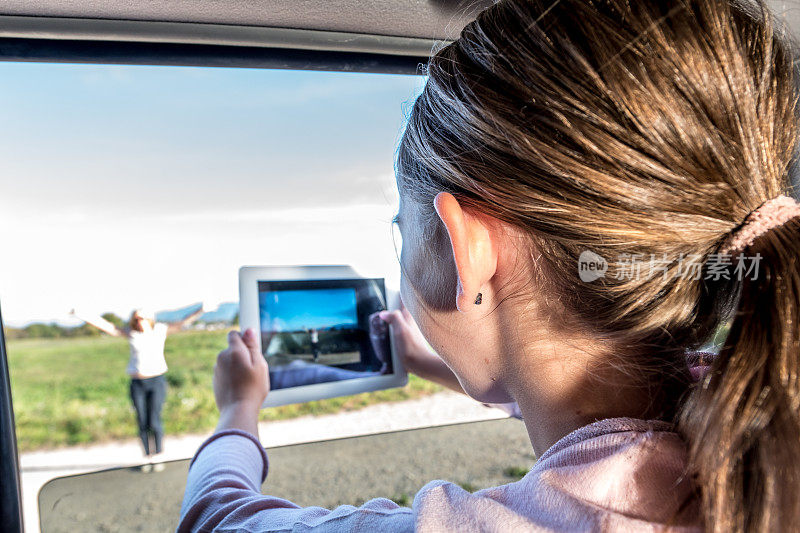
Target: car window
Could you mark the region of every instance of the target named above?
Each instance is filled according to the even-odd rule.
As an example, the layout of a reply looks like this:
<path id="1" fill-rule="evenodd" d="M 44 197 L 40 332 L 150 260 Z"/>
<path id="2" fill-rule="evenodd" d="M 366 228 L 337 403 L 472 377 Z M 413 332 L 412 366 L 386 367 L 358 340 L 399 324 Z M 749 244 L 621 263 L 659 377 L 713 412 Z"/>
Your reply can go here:
<path id="1" fill-rule="evenodd" d="M 224 347 L 226 331 L 237 326 L 238 267 L 261 264 L 347 264 L 385 276 L 388 289 L 398 289 L 399 271 L 391 221 L 398 205 L 392 160 L 408 109 L 425 81 L 419 76 L 218 68 L 0 63 L 3 128 L 0 132 L 0 223 L 4 229 L 0 284 L 21 463 L 25 517 L 28 529 L 35 530 L 37 490 L 52 478 L 112 467 L 137 468 L 145 462 L 137 435 L 130 380 L 126 373 L 130 349 L 125 339 L 104 334 L 68 313 L 102 315 L 112 328 L 124 330 L 134 308 L 148 307 L 161 322 L 177 322 L 196 311 L 198 302 L 210 303 L 213 311 L 165 340 L 166 394 L 163 405 L 164 461 L 189 458 L 217 421 L 211 382 L 216 353 Z M 264 410 L 261 419 L 290 422 L 304 415 L 334 415 L 401 401 L 418 401 L 443 392 L 441 387 L 414 377 L 405 388 Z M 504 416 L 453 392 L 433 407 L 403 416 L 364 415 L 349 422 L 352 434 Z M 339 437 L 347 424 L 295 429 L 265 439 L 266 446 Z M 41 508 L 43 516 L 64 508 L 57 498 Z"/>

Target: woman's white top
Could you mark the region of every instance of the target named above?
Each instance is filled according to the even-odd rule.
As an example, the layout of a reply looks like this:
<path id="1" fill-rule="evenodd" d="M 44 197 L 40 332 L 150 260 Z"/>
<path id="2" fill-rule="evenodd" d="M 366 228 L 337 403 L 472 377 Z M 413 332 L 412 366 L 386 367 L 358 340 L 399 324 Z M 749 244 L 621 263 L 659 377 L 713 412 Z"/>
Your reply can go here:
<path id="1" fill-rule="evenodd" d="M 141 332 L 134 330 L 129 331 L 130 358 L 126 373 L 132 376 L 152 377 L 164 374 L 168 369 L 164 355 L 164 348 L 168 328 L 166 324 L 156 323 L 152 329 L 147 328 Z"/>

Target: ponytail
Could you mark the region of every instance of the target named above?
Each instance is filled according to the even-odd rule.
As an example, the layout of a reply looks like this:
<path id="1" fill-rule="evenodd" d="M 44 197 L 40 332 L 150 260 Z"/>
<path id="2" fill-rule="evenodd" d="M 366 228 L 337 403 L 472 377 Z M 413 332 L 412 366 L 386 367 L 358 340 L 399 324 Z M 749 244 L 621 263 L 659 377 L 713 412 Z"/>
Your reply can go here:
<path id="1" fill-rule="evenodd" d="M 691 257 L 707 255 L 761 203 L 786 191 L 798 137 L 797 43 L 762 0 L 693 0 L 682 2 L 503 0 L 493 4 L 462 30 L 460 38 L 437 51 L 428 62 L 426 86 L 414 103 L 397 152 L 397 179 L 402 198 L 413 207 L 435 257 L 447 261 L 433 200 L 440 191 L 453 193 L 468 206 L 527 234 L 536 247 L 535 273 L 563 317 L 619 348 L 621 365 L 635 381 L 654 382 L 653 402 L 667 419 L 679 407 L 678 428 L 688 442 L 690 467 L 701 495 L 706 527 L 711 531 L 800 530 L 800 355 L 798 322 L 800 291 L 800 218 L 792 219 L 743 244 L 747 257 L 759 256 L 756 279 L 709 281 L 695 277 Z M 704 381 L 690 389 L 682 352 L 701 346 L 738 294 L 740 300 L 729 338 Z M 600 278 L 587 283 L 575 269 L 589 250 L 606 265 Z M 651 258 L 651 275 L 639 275 L 636 258 Z M 430 287 L 449 286 L 449 280 L 431 280 Z M 678 260 L 659 267 L 660 258 Z M 429 299 L 446 309 L 452 304 Z"/>
<path id="2" fill-rule="evenodd" d="M 701 492 L 706 530 L 716 532 L 773 531 L 800 531 L 800 218 L 794 218 L 759 237 L 745 252 L 746 257 L 753 259 L 759 270 L 741 281 L 739 301 L 728 338 L 707 374 L 690 394 L 679 416 L 679 426 L 689 444 L 689 467 Z"/>

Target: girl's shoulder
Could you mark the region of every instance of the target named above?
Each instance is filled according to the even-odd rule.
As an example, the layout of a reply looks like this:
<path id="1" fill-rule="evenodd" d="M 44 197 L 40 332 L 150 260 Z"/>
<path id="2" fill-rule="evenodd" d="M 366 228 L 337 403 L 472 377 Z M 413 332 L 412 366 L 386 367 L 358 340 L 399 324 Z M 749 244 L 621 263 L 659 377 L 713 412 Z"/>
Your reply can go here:
<path id="1" fill-rule="evenodd" d="M 430 483 L 421 489 L 414 501 L 418 527 L 429 529 L 456 529 L 460 519 L 479 524 L 479 529 L 496 529 L 497 523 L 514 530 L 609 529 L 617 530 L 662 528 L 668 524 L 680 524 L 677 530 L 699 531 L 699 509 L 693 499 L 693 489 L 685 475 L 686 451 L 683 441 L 670 424 L 662 421 L 619 418 L 601 420 L 583 427 L 565 436 L 539 457 L 529 472 L 519 481 L 470 493 L 456 484 L 438 480 Z"/>
<path id="2" fill-rule="evenodd" d="M 683 442 L 672 423 L 660 420 L 648 420 L 624 417 L 601 419 L 577 429 L 563 437 L 542 454 L 538 459 L 537 464 L 554 460 L 558 462 L 569 460 L 577 453 L 583 453 L 594 448 L 596 444 L 601 442 L 605 444 L 617 443 L 621 445 L 625 443 L 649 441 L 654 438 L 658 439 L 665 438 L 674 443 L 679 447 L 683 447 Z M 611 447 L 607 451 L 609 452 L 615 448 Z"/>

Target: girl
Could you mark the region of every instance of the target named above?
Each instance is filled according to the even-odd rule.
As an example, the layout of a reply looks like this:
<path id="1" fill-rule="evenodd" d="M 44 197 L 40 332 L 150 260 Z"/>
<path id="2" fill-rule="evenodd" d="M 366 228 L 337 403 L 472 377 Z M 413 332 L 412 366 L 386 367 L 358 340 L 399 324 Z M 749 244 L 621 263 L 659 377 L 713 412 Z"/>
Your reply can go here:
<path id="1" fill-rule="evenodd" d="M 414 106 L 398 151 L 399 224 L 403 234 L 401 294 L 413 319 L 464 391 L 482 403 L 518 402 L 538 461 L 522 481 L 470 493 L 451 483 L 435 480 L 421 489 L 408 509 L 380 497 L 359 507 L 305 508 L 259 492 L 267 470 L 266 456 L 257 439 L 257 412 L 269 388 L 252 331 L 232 334 L 216 365 L 215 390 L 221 414 L 218 430 L 197 452 L 189 473 L 179 530 L 281 530 L 318 528 L 322 530 L 627 530 L 736 531 L 799 530 L 800 518 L 800 205 L 788 196 L 797 133 L 797 92 L 791 40 L 780 31 L 762 1 L 688 0 L 668 2 L 613 0 L 502 0 L 481 13 L 454 42 L 438 50 L 429 61 L 426 86 Z M 731 333 L 701 381 L 693 383 L 685 353 L 701 346 L 731 317 Z M 398 312 L 386 314 L 401 350 L 414 347 L 410 318 Z"/>

